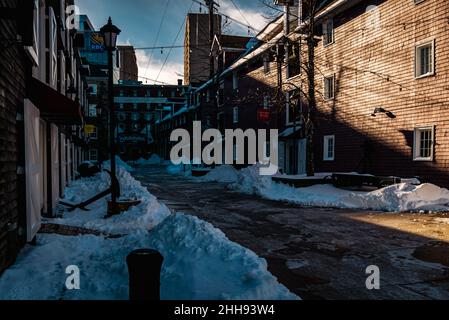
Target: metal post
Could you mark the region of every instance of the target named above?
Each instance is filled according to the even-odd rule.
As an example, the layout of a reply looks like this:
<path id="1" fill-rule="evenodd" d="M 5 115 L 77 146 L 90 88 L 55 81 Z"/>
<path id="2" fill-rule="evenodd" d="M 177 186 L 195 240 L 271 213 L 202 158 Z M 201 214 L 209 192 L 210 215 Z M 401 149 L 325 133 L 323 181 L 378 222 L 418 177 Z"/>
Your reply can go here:
<path id="1" fill-rule="evenodd" d="M 164 258 L 158 251 L 147 249 L 140 249 L 142 250 L 137 250 L 130 253 L 127 258 L 127 262 L 129 274 L 129 299 L 135 301 L 156 301 L 160 300 L 160 278 L 161 270 Z"/>
<path id="2" fill-rule="evenodd" d="M 109 77 L 109 90 L 108 94 L 109 100 L 109 107 L 110 127 L 109 125 L 110 132 L 110 136 L 111 170 L 111 175 L 116 178 L 116 153 L 115 130 L 115 124 L 114 103 L 113 80 L 113 49 L 109 47 L 108 51 L 108 55 Z M 112 203 L 112 208 L 116 208 L 117 199 L 118 195 L 117 194 L 117 190 L 112 190 L 112 195 L 111 199 Z"/>

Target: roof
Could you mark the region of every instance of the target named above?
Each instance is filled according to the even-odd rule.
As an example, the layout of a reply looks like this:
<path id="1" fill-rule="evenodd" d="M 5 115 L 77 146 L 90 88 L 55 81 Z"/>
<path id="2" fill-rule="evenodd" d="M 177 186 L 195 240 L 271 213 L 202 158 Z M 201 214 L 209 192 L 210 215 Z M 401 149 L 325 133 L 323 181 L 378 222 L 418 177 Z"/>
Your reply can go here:
<path id="1" fill-rule="evenodd" d="M 244 49 L 245 49 L 247 44 L 251 39 L 251 37 L 238 36 L 230 35 L 222 35 L 218 37 L 216 34 L 214 41 L 214 44 L 218 43 L 221 48 Z"/>

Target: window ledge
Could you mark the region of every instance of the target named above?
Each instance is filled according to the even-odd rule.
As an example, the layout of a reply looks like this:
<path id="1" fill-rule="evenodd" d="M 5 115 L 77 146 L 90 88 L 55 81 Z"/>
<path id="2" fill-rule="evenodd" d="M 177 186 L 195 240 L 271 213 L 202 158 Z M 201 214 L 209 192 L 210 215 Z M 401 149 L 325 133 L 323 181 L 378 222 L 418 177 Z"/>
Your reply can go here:
<path id="1" fill-rule="evenodd" d="M 437 73 L 434 72 L 430 73 L 418 76 L 415 76 L 415 80 L 417 80 L 421 79 L 435 76 L 436 74 Z"/>
<path id="2" fill-rule="evenodd" d="M 301 75 L 301 73 L 299 74 L 289 78 L 286 78 L 286 81 L 290 81 L 300 79 Z M 289 84 L 287 83 L 283 83 L 287 85 Z"/>
<path id="3" fill-rule="evenodd" d="M 432 162 L 435 160 L 432 158 L 416 158 L 412 160 L 415 162 Z"/>

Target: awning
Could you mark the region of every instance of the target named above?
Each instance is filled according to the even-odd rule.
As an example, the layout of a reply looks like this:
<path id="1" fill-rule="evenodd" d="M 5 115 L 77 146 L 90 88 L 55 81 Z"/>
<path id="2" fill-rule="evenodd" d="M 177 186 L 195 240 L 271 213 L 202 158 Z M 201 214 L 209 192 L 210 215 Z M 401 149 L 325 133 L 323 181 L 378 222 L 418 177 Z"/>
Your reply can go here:
<path id="1" fill-rule="evenodd" d="M 279 138 L 280 140 L 299 139 L 303 138 L 302 126 L 297 126 L 295 127 L 290 127 L 286 129 L 281 133 L 279 134 Z"/>
<path id="2" fill-rule="evenodd" d="M 79 104 L 63 95 L 46 84 L 33 77 L 30 78 L 28 90 L 28 97 L 36 106 L 40 111 L 41 117 L 55 124 L 70 125 L 81 125 L 83 120 L 82 117 L 81 108 Z"/>

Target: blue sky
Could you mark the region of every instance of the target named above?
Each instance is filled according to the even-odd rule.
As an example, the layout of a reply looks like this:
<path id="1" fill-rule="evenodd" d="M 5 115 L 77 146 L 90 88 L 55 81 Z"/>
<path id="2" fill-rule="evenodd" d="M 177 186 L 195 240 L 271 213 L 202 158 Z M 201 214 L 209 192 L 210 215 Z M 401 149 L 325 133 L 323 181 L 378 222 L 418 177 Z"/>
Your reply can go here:
<path id="1" fill-rule="evenodd" d="M 96 28 L 99 28 L 107 22 L 107 18 L 111 16 L 114 22 L 122 31 L 118 42 L 122 44 L 130 44 L 136 47 L 153 47 L 157 42 L 156 46 L 171 46 L 182 26 L 182 30 L 175 45 L 182 45 L 184 40 L 184 25 L 185 17 L 190 8 L 192 12 L 199 12 L 200 5 L 189 0 L 75 0 L 82 14 L 87 14 Z M 168 54 L 168 49 L 162 53 L 158 50 L 150 51 L 138 50 L 137 54 L 139 69 L 139 76 L 155 79 L 159 76 L 158 80 L 170 83 L 176 83 L 178 78 L 182 78 L 183 70 L 183 48 L 172 50 L 165 66 L 161 71 L 162 66 Z M 220 5 L 219 11 L 235 19 L 244 23 L 250 22 L 254 28 L 259 29 L 265 25 L 266 21 L 264 15 L 267 9 L 256 0 L 233 0 L 241 12 L 236 9 L 231 0 L 216 0 Z M 248 35 L 247 28 L 232 22 L 225 30 L 228 34 Z M 158 40 L 156 43 L 157 32 L 161 23 L 164 11 L 168 7 Z M 206 12 L 204 5 L 202 11 Z M 149 79 L 147 83 L 153 83 Z M 140 80 L 145 81 L 142 77 Z M 150 56 L 152 52 L 151 62 Z"/>

